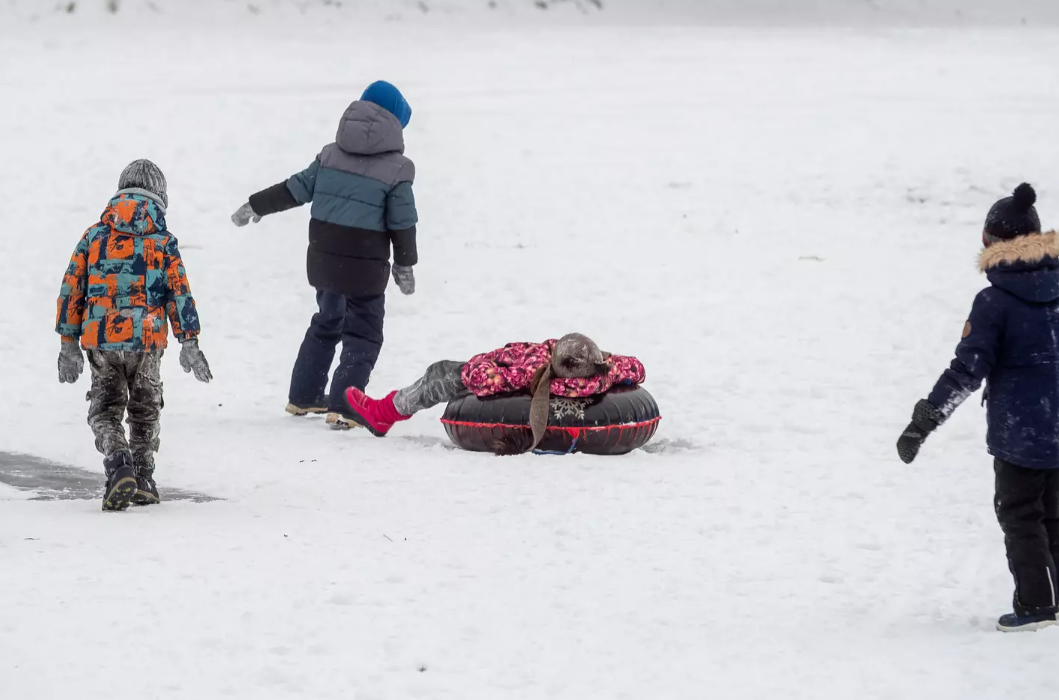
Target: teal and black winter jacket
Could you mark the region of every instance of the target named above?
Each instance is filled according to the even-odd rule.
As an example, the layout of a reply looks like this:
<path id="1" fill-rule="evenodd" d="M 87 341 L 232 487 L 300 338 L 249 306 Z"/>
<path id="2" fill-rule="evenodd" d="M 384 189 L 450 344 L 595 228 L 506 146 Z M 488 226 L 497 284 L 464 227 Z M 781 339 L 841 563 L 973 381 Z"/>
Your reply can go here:
<path id="1" fill-rule="evenodd" d="M 308 280 L 315 288 L 353 297 L 368 297 L 384 293 L 389 279 L 391 245 L 395 264 L 409 266 L 417 264 L 416 235 L 417 215 L 412 188 L 415 175 L 414 163 L 405 156 L 402 125 L 392 113 L 371 102 L 355 101 L 346 110 L 339 126 L 335 142 L 326 146 L 309 167 L 285 181 L 250 197 L 250 203 L 256 215 L 263 216 L 312 202 L 307 263 Z"/>

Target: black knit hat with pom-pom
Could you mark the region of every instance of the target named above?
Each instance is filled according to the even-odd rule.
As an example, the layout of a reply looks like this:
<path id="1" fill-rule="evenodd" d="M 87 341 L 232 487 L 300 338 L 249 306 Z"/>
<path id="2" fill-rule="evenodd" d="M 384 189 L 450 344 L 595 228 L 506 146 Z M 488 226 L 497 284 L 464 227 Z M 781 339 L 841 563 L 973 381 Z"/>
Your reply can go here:
<path id="1" fill-rule="evenodd" d="M 1038 196 L 1032 186 L 1027 183 L 1022 183 L 1014 190 L 1013 195 L 997 201 L 990 210 L 986 219 L 983 235 L 985 245 L 1041 232 L 1041 223 L 1034 205 Z"/>

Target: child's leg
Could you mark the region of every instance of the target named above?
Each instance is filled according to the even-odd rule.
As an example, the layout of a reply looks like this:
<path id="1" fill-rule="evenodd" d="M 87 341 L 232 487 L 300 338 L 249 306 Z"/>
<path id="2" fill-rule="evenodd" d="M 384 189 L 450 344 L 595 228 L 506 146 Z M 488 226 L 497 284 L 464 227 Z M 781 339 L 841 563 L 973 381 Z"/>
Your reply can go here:
<path id="1" fill-rule="evenodd" d="M 1044 524 L 1048 533 L 1050 549 L 1054 566 L 1059 570 L 1059 470 L 1048 471 L 1045 493 L 1043 500 L 1045 517 Z M 1057 597 L 1059 597 L 1059 578 L 1054 581 Z"/>
<path id="2" fill-rule="evenodd" d="M 137 475 L 152 480 L 155 466 L 154 453 L 159 449 L 160 414 L 163 404 L 163 388 L 160 376 L 161 350 L 142 354 L 129 363 L 128 374 L 129 388 L 128 421 L 130 433 L 130 443 Z"/>
<path id="3" fill-rule="evenodd" d="M 122 422 L 128 401 L 127 384 L 123 353 L 88 350 L 87 355 L 91 373 L 91 387 L 87 397 L 90 402 L 88 414 L 88 423 L 94 433 L 96 449 L 105 456 L 109 456 L 120 450 L 129 448 Z"/>
<path id="4" fill-rule="evenodd" d="M 289 402 L 299 406 L 310 406 L 324 399 L 329 374 L 337 345 L 341 337 L 346 305 L 344 296 L 324 291 L 317 291 L 318 312 L 314 314 L 299 351 L 292 375 L 289 396 Z"/>
<path id="5" fill-rule="evenodd" d="M 419 411 L 453 400 L 467 391 L 462 381 L 461 375 L 465 362 L 441 361 L 431 365 L 422 377 L 414 383 L 398 391 L 394 397 L 394 405 L 398 412 L 405 416 L 410 416 Z"/>
<path id="6" fill-rule="evenodd" d="M 332 378 L 329 397 L 329 411 L 340 412 L 345 411 L 344 394 L 346 389 L 351 386 L 363 390 L 367 385 L 383 344 L 383 326 L 385 311 L 385 295 L 366 298 L 347 298 L 342 334 L 342 351 L 339 365 Z"/>
<path id="7" fill-rule="evenodd" d="M 1045 523 L 1044 499 L 1047 485 L 1051 482 L 1050 472 L 1023 468 L 997 459 L 995 463 L 996 485 L 995 507 L 998 520 L 1004 533 L 1009 567 L 1015 581 L 1014 612 L 1021 616 L 1056 611 L 1056 571 Z"/>

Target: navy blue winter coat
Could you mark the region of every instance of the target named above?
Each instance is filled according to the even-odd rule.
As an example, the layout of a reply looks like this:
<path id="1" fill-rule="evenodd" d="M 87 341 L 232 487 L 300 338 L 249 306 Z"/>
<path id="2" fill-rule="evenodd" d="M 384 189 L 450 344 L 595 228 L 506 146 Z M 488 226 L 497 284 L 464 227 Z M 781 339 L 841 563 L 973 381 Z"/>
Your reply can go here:
<path id="1" fill-rule="evenodd" d="M 985 381 L 988 422 L 987 444 L 991 455 L 1024 468 L 1059 469 L 1059 235 L 1052 233 L 1032 235 L 994 244 L 982 252 L 979 265 L 992 285 L 977 295 L 954 360 L 939 380 L 927 400 L 947 417 Z"/>

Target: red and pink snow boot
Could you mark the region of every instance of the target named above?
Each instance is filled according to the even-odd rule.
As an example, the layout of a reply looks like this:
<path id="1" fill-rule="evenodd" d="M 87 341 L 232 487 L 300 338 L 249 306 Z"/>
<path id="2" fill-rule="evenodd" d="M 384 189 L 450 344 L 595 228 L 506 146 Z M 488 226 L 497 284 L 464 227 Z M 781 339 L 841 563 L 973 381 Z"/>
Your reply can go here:
<path id="1" fill-rule="evenodd" d="M 384 437 L 396 422 L 408 420 L 411 416 L 405 416 L 398 412 L 393 401 L 396 391 L 392 392 L 383 399 L 379 400 L 371 398 L 355 387 L 349 387 L 345 393 L 345 401 L 348 410 L 341 412 L 344 417 L 366 428 L 377 437 Z"/>

